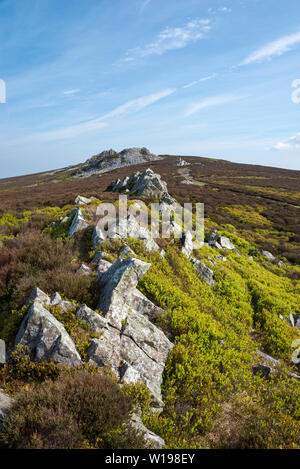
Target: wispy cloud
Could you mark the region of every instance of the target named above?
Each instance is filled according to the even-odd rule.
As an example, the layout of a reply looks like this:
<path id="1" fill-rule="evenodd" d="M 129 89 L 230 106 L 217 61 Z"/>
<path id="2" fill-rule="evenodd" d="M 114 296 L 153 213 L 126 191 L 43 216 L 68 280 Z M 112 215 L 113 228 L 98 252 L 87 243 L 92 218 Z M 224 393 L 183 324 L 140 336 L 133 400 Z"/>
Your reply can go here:
<path id="1" fill-rule="evenodd" d="M 247 65 L 252 63 L 259 62 L 266 60 L 271 60 L 275 56 L 279 56 L 290 50 L 295 46 L 300 43 L 300 31 L 295 34 L 284 36 L 272 42 L 268 43 L 261 48 L 255 51 L 243 60 L 239 65 Z"/>
<path id="2" fill-rule="evenodd" d="M 123 61 L 128 62 L 133 62 L 141 58 L 153 55 L 161 55 L 166 52 L 171 50 L 184 48 L 190 43 L 197 41 L 204 38 L 206 34 L 211 28 L 209 19 L 195 19 L 190 21 L 185 26 L 172 28 L 168 27 L 159 33 L 155 40 L 143 47 L 139 47 L 132 49 L 127 52 Z"/>
<path id="3" fill-rule="evenodd" d="M 230 95 L 219 95 L 210 97 L 189 105 L 186 110 L 185 115 L 185 117 L 187 117 L 206 108 L 212 107 L 229 103 L 237 100 L 242 98 L 241 96 L 233 95 L 228 94 Z"/>
<path id="4" fill-rule="evenodd" d="M 300 131 L 299 133 L 284 141 L 277 142 L 271 149 L 273 149 L 281 151 L 288 151 L 299 150 L 300 148 Z"/>
<path id="5" fill-rule="evenodd" d="M 80 89 L 70 89 L 72 90 L 67 90 L 63 92 L 63 94 L 68 96 L 72 96 L 80 92 Z"/>
<path id="6" fill-rule="evenodd" d="M 144 0 L 140 7 L 140 12 L 143 12 L 147 6 L 148 6 L 151 1 L 152 0 Z"/>
<path id="7" fill-rule="evenodd" d="M 194 86 L 202 82 L 208 81 L 216 77 L 216 75 L 218 74 L 214 73 L 210 75 L 199 79 L 199 80 L 194 81 L 187 84 L 182 87 L 184 88 L 189 88 Z"/>
<path id="8" fill-rule="evenodd" d="M 150 105 L 174 93 L 177 90 L 173 88 L 174 89 L 166 89 L 159 92 L 148 95 L 138 98 L 131 100 L 120 106 L 116 108 L 102 117 L 101 119 L 108 119 L 129 113 L 137 112 Z"/>
<path id="9" fill-rule="evenodd" d="M 54 141 L 59 140 L 70 139 L 91 131 L 97 130 L 105 127 L 109 124 L 106 122 L 113 118 L 137 112 L 174 93 L 177 89 L 166 89 L 155 93 L 131 100 L 107 113 L 100 117 L 74 125 L 34 134 L 29 136 L 26 140 L 32 140 L 40 142 Z M 11 143 L 20 143 L 18 140 Z"/>

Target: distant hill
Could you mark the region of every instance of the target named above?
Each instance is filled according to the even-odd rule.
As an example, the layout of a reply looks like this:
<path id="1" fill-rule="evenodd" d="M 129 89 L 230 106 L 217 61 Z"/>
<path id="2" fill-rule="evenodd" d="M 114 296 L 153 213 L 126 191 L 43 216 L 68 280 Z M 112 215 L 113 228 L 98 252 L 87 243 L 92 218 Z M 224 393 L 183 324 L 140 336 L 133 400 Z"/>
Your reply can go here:
<path id="1" fill-rule="evenodd" d="M 111 149 L 100 153 L 88 159 L 85 163 L 75 170 L 72 174 L 77 176 L 86 177 L 96 174 L 100 174 L 107 171 L 127 166 L 160 160 L 160 157 L 152 153 L 146 148 L 138 148 L 133 148 L 124 149 L 120 152 Z"/>

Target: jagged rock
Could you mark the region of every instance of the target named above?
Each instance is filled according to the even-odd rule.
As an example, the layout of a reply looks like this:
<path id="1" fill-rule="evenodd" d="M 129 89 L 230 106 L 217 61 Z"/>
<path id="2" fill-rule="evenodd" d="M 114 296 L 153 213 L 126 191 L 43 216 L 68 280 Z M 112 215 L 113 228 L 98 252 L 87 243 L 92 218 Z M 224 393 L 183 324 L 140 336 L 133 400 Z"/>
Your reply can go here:
<path id="1" fill-rule="evenodd" d="M 92 339 L 88 354 L 89 363 L 101 367 L 106 366 L 110 368 L 122 383 L 136 382 L 140 381 L 144 383 L 150 391 L 153 402 L 157 407 L 162 407 L 161 391 L 162 375 L 167 358 L 172 346 L 171 342 L 167 338 L 162 331 L 155 326 L 144 316 L 132 310 L 127 315 L 124 319 L 121 329 L 113 327 L 108 322 L 108 326 L 103 328 L 100 339 Z"/>
<path id="2" fill-rule="evenodd" d="M 294 327 L 295 325 L 294 315 L 290 313 L 289 316 L 289 318 L 288 319 L 291 326 Z"/>
<path id="3" fill-rule="evenodd" d="M 77 208 L 79 209 L 76 209 L 75 214 L 73 219 L 69 230 L 68 237 L 72 237 L 76 232 L 81 231 L 89 227 L 90 226 L 84 219 L 81 209 Z"/>
<path id="4" fill-rule="evenodd" d="M 81 177 L 87 177 L 93 174 L 100 174 L 121 167 L 159 160 L 162 158 L 152 153 L 146 148 L 128 148 L 119 153 L 113 150 L 104 151 L 88 159 L 84 165 L 74 171 L 72 174 Z"/>
<path id="5" fill-rule="evenodd" d="M 160 437 L 145 427 L 143 423 L 140 415 L 136 412 L 132 414 L 131 419 L 131 424 L 134 429 L 139 433 L 143 435 L 145 441 L 151 448 L 152 449 L 163 449 L 165 445 L 165 441 Z"/>
<path id="6" fill-rule="evenodd" d="M 264 378 L 268 378 L 273 375 L 276 374 L 276 368 L 280 365 L 279 361 L 261 351 L 257 350 L 256 355 L 260 358 L 261 362 L 257 366 L 253 367 L 253 370 L 255 374 L 260 373 Z"/>
<path id="7" fill-rule="evenodd" d="M 148 317 L 149 320 L 154 321 L 159 317 L 160 317 L 163 312 L 163 310 L 159 307 L 155 305 L 144 295 L 137 289 L 135 289 L 133 298 L 132 303 L 132 308 L 136 311 L 140 312 L 144 316 Z"/>
<path id="8" fill-rule="evenodd" d="M 177 161 L 176 166 L 181 167 L 190 165 L 190 163 L 189 163 L 183 159 L 181 158 L 179 158 L 178 163 Z"/>
<path id="9" fill-rule="evenodd" d="M 100 243 L 104 242 L 106 239 L 106 238 L 103 232 L 99 226 L 97 224 L 94 228 L 91 242 L 92 242 L 92 246 L 95 247 Z"/>
<path id="10" fill-rule="evenodd" d="M 162 226 L 163 232 L 165 235 L 165 237 L 170 238 L 170 235 L 173 234 L 175 238 L 182 238 L 182 226 L 181 226 L 174 221 L 169 221 L 171 222 L 162 223 Z"/>
<path id="11" fill-rule="evenodd" d="M 129 194 L 136 194 L 137 196 L 141 196 L 154 198 L 158 198 L 163 196 L 167 191 L 167 184 L 162 180 L 160 175 L 155 173 L 151 169 L 147 168 L 143 173 L 134 173 L 127 179 L 121 181 L 117 180 L 111 183 L 108 189 L 117 192 L 124 191 L 126 188 L 129 192 Z"/>
<path id="12" fill-rule="evenodd" d="M 162 180 L 160 175 L 155 173 L 150 169 L 148 169 L 142 173 L 136 182 L 131 189 L 131 193 L 135 193 L 139 196 L 157 198 L 163 195 L 167 191 L 167 187 L 166 183 Z"/>
<path id="13" fill-rule="evenodd" d="M 96 252 L 92 260 L 92 263 L 94 263 L 98 264 L 105 254 L 105 252 L 103 251 L 99 251 L 97 252 Z"/>
<path id="14" fill-rule="evenodd" d="M 254 260 L 253 256 L 248 256 L 248 258 L 250 261 L 254 261 Z"/>
<path id="15" fill-rule="evenodd" d="M 132 302 L 133 296 L 133 292 L 139 280 L 147 271 L 150 268 L 150 264 L 144 262 L 134 258 L 118 258 L 117 260 L 103 275 L 100 282 L 100 288 L 101 286 L 98 308 L 108 320 L 110 324 L 120 329 L 122 326 L 122 321 L 126 318 Z"/>
<path id="16" fill-rule="evenodd" d="M 235 247 L 233 243 L 226 237 L 220 236 L 218 240 L 218 242 L 220 245 L 222 249 L 235 250 Z"/>
<path id="17" fill-rule="evenodd" d="M 218 249 L 222 249 L 235 250 L 235 246 L 234 245 L 229 239 L 229 238 L 223 236 L 219 236 L 218 232 L 216 230 L 212 231 L 208 237 L 208 242 L 209 246 L 214 247 Z"/>
<path id="18" fill-rule="evenodd" d="M 26 305 L 30 305 L 29 304 L 34 302 L 38 302 L 42 304 L 48 304 L 50 303 L 50 299 L 48 295 L 47 295 L 41 290 L 38 287 L 34 289 L 28 298 L 26 302 Z"/>
<path id="19" fill-rule="evenodd" d="M 55 306 L 60 304 L 63 301 L 61 295 L 57 292 L 56 292 L 50 297 L 50 301 L 51 305 Z"/>
<path id="20" fill-rule="evenodd" d="M 124 239 L 128 238 L 132 238 L 140 240 L 144 245 L 147 252 L 158 251 L 159 247 L 155 241 L 152 237 L 150 232 L 147 227 L 138 222 L 136 218 L 131 214 L 129 214 L 126 220 L 118 220 L 111 225 L 109 229 L 110 233 L 110 237 Z"/>
<path id="21" fill-rule="evenodd" d="M 92 269 L 84 264 L 82 264 L 78 269 L 76 272 L 76 274 L 85 275 L 92 275 Z"/>
<path id="22" fill-rule="evenodd" d="M 300 331 L 300 315 L 296 315 L 290 314 L 288 319 L 290 324 L 293 327 L 297 327 Z"/>
<path id="23" fill-rule="evenodd" d="M 55 292 L 50 298 L 50 304 L 53 306 L 59 306 L 62 310 L 63 312 L 67 312 L 68 310 L 72 310 L 76 308 L 76 306 L 72 303 L 66 300 L 63 300 L 59 293 Z"/>
<path id="24" fill-rule="evenodd" d="M 0 390 L 0 432 L 3 431 L 3 424 L 5 420 L 9 415 L 9 413 L 14 401 L 13 398 L 12 398 L 1 389 Z"/>
<path id="25" fill-rule="evenodd" d="M 159 209 L 160 213 L 165 214 L 170 214 L 170 212 L 175 211 L 177 206 L 177 201 L 166 192 L 167 193 L 164 193 L 159 202 Z"/>
<path id="26" fill-rule="evenodd" d="M 103 328 L 108 326 L 107 325 L 107 320 L 104 318 L 99 314 L 91 309 L 85 304 L 84 303 L 76 312 L 76 316 L 90 325 L 91 330 L 99 334 L 101 334 Z"/>
<path id="27" fill-rule="evenodd" d="M 123 245 L 119 252 L 119 257 L 126 257 L 131 256 L 129 257 L 134 257 L 136 256 L 134 252 L 127 244 Z"/>
<path id="28" fill-rule="evenodd" d="M 102 312 L 104 317 L 96 317 L 101 322 L 98 328 L 91 323 L 95 318 L 95 313 L 85 307 L 79 316 L 84 320 L 88 321 L 93 329 L 100 333 L 99 339 L 92 339 L 88 354 L 88 363 L 101 367 L 108 366 L 122 383 L 143 381 L 150 390 L 154 404 L 159 407 L 163 406 L 160 387 L 161 386 L 163 369 L 172 345 L 164 333 L 149 321 L 148 317 L 157 318 L 163 311 L 154 305 L 136 289 L 137 283 L 150 267 L 147 263 L 134 258 L 119 258 L 100 279 L 100 296 L 98 309 Z"/>
<path id="29" fill-rule="evenodd" d="M 46 361 L 51 360 L 57 363 L 75 366 L 81 364 L 81 359 L 72 340 L 61 323 L 39 302 L 34 302 L 30 307 L 25 317 L 22 322 L 15 341 L 15 346 L 19 345 L 28 346 L 32 353 L 34 361 Z"/>
<path id="30" fill-rule="evenodd" d="M 5 364 L 6 362 L 6 345 L 4 340 L 0 339 L 0 364 Z"/>
<path id="31" fill-rule="evenodd" d="M 97 279 L 99 280 L 102 276 L 112 265 L 112 263 L 104 259 L 101 259 L 98 264 L 97 269 Z"/>
<path id="32" fill-rule="evenodd" d="M 193 250 L 193 239 L 192 235 L 190 231 L 189 231 L 185 233 L 184 232 L 182 242 L 183 240 L 183 245 L 181 249 L 182 253 L 183 252 L 189 259 L 191 255 Z"/>
<path id="33" fill-rule="evenodd" d="M 202 279 L 207 285 L 211 286 L 215 284 L 215 282 L 213 278 L 214 274 L 214 272 L 210 269 L 202 262 L 196 259 L 192 258 L 191 259 L 192 263 L 195 267 L 198 273 Z"/>
<path id="34" fill-rule="evenodd" d="M 260 358 L 261 362 L 258 366 L 254 367 L 254 373 L 258 373 L 262 374 L 263 377 L 268 378 L 276 374 L 278 370 L 276 369 L 280 366 L 280 362 L 272 357 L 259 350 L 255 354 Z M 298 381 L 300 381 L 300 375 L 297 374 L 292 372 L 288 372 L 288 375 L 292 377 Z"/>
<path id="35" fill-rule="evenodd" d="M 276 260 L 275 259 L 275 258 L 272 253 L 271 253 L 268 251 L 262 250 L 261 252 L 262 256 L 264 256 L 267 260 L 272 261 Z"/>
<path id="36" fill-rule="evenodd" d="M 95 199 L 94 197 L 90 198 L 88 198 L 78 195 L 75 200 L 75 204 L 78 205 L 85 205 L 89 204 Z"/>
<path id="37" fill-rule="evenodd" d="M 208 239 L 207 240 L 209 245 L 213 245 L 214 243 L 218 241 L 219 237 L 217 230 L 213 230 L 208 236 Z"/>

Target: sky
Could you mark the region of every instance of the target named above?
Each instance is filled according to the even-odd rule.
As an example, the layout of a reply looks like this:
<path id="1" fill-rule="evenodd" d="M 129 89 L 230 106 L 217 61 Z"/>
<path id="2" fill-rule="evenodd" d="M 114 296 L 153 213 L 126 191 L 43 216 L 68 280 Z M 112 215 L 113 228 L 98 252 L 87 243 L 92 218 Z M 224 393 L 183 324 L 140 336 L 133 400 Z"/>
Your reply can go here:
<path id="1" fill-rule="evenodd" d="M 0 0 L 0 177 L 8 177 L 59 168 L 85 161 L 89 157 L 111 147 L 117 151 L 134 146 L 148 147 L 153 153 L 212 157 L 243 163 L 267 165 L 300 170 L 300 0 L 25 0 Z"/>

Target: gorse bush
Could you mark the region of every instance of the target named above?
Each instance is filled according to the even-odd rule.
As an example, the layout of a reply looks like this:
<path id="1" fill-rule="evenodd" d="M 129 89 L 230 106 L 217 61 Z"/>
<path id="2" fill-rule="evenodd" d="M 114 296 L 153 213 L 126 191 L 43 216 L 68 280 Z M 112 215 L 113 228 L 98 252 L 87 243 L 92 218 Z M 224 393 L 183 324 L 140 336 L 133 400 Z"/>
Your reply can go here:
<path id="1" fill-rule="evenodd" d="M 46 381 L 42 384 L 21 392 L 17 395 L 10 415 L 5 424 L 5 431 L 3 435 L 4 444 L 9 448 L 42 449 L 111 448 L 142 448 L 146 446 L 142 437 L 131 428 L 129 419 L 132 403 L 130 399 L 112 379 L 99 373 L 91 374 L 85 371 L 79 371 L 72 375 L 66 374 L 61 376 L 59 380 L 53 381 Z"/>

